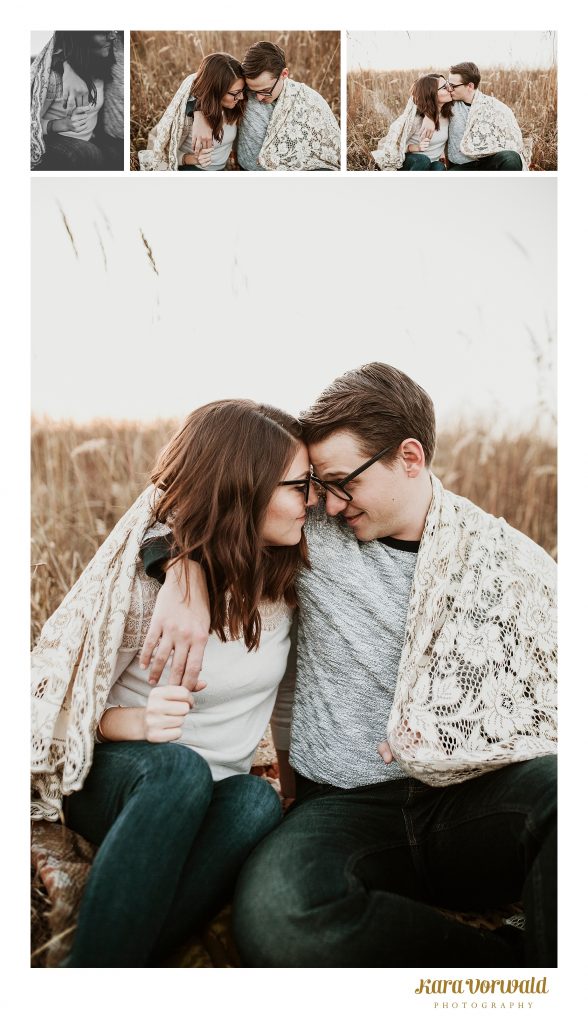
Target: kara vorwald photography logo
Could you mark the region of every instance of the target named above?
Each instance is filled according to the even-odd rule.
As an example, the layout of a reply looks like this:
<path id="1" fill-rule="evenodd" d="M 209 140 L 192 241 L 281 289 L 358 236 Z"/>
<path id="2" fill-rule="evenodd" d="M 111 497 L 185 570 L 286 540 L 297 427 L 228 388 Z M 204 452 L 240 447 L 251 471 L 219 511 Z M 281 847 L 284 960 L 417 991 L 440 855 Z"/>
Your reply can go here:
<path id="1" fill-rule="evenodd" d="M 461 1008 L 478 1009 L 531 1009 L 534 1003 L 528 999 L 521 999 L 522 996 L 542 996 L 548 994 L 547 976 L 539 978 L 534 976 L 529 978 L 507 978 L 495 979 L 473 978 L 450 979 L 444 978 L 434 979 L 422 977 L 414 991 L 417 995 L 435 997 L 432 1008 L 445 1009 L 456 1009 Z M 456 1000 L 456 996 L 466 996 L 461 1000 Z"/>

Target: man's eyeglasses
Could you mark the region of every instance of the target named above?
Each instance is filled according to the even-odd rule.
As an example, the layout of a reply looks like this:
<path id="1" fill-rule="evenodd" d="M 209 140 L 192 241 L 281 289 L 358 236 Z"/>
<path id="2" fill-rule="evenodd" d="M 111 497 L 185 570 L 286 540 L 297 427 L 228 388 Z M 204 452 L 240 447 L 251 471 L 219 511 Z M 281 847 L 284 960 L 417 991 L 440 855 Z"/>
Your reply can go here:
<path id="1" fill-rule="evenodd" d="M 326 481 L 312 476 L 325 490 L 331 493 L 341 500 L 348 502 L 354 497 L 345 490 L 346 485 L 357 477 L 396 446 L 390 445 L 383 449 L 358 468 L 340 480 L 332 481 Z"/>
<path id="2" fill-rule="evenodd" d="M 282 69 L 278 75 L 273 83 L 272 87 L 268 89 L 258 90 L 248 90 L 255 96 L 259 96 L 268 97 L 272 95 L 277 84 L 281 76 L 284 69 Z"/>
<path id="3" fill-rule="evenodd" d="M 460 87 L 465 84 L 463 82 L 457 83 L 453 83 L 447 82 L 446 84 L 446 88 L 447 88 L 451 91 L 452 91 Z"/>

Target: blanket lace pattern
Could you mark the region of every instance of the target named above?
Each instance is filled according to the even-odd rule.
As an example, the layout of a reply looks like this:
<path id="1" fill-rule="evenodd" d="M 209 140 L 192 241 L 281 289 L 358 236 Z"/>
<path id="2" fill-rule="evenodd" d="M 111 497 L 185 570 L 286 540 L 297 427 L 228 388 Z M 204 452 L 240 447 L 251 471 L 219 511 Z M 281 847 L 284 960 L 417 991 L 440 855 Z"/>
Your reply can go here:
<path id="1" fill-rule="evenodd" d="M 31 118 L 30 159 L 32 168 L 40 162 L 45 152 L 41 116 L 45 103 L 61 96 L 62 92 L 62 85 L 61 80 L 51 69 L 54 47 L 54 35 L 50 39 L 31 63 L 30 74 L 31 102 L 30 100 Z"/>
<path id="2" fill-rule="evenodd" d="M 56 611 L 46 622 L 32 658 L 32 818 L 37 819 L 60 820 L 63 795 L 81 789 L 92 762 L 96 726 L 103 712 L 113 683 L 119 651 L 139 652 L 146 637 L 160 585 L 144 572 L 140 549 L 146 537 L 170 532 L 167 525 L 154 522 L 153 503 L 155 491 L 151 485 L 137 500 L 115 527 Z M 275 631 L 292 613 L 284 601 L 260 603 L 260 610 L 263 631 Z"/>
<path id="3" fill-rule="evenodd" d="M 338 170 L 340 165 L 340 130 L 337 121 L 328 104 L 320 94 L 304 84 L 287 78 L 276 104 L 258 159 L 259 165 L 269 171 L 282 170 L 291 171 Z"/>
<path id="4" fill-rule="evenodd" d="M 407 773 L 435 787 L 456 783 L 510 763 L 556 752 L 556 596 L 555 563 L 541 548 L 505 522 L 482 511 L 467 500 L 447 492 L 433 476 L 433 498 L 420 547 L 409 606 L 405 641 L 392 712 L 388 725 L 388 740 L 394 755 Z"/>

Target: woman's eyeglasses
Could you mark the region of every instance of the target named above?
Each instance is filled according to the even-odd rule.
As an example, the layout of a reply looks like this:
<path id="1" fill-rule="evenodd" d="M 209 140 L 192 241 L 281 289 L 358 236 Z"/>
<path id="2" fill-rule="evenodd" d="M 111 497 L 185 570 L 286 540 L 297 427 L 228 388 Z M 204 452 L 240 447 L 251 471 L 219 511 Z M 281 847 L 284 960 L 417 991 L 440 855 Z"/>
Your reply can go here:
<path id="1" fill-rule="evenodd" d="M 227 94 L 236 100 L 238 96 L 239 97 L 243 98 L 245 94 L 245 89 L 241 89 L 235 92 L 228 91 Z"/>

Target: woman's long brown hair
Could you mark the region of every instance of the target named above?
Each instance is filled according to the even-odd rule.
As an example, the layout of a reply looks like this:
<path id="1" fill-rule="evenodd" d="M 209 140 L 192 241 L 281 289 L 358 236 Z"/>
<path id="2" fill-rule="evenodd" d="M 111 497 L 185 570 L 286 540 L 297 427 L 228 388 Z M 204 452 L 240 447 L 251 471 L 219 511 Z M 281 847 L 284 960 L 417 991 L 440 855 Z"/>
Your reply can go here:
<path id="1" fill-rule="evenodd" d="M 205 56 L 198 69 L 190 94 L 197 98 L 199 109 L 208 122 L 214 138 L 220 142 L 223 137 L 223 120 L 233 124 L 243 116 L 246 100 L 246 95 L 231 109 L 224 109 L 221 104 L 222 97 L 230 90 L 235 81 L 245 78 L 241 64 L 231 55 L 220 52 Z"/>
<path id="2" fill-rule="evenodd" d="M 297 420 L 285 412 L 247 400 L 225 400 L 211 403 L 192 412 L 161 454 L 151 475 L 151 480 L 160 491 L 155 508 L 157 520 L 170 523 L 173 536 L 175 561 L 196 553 L 205 573 L 211 605 L 211 628 L 223 641 L 237 638 L 242 628 L 247 650 L 257 648 L 261 638 L 260 601 L 283 599 L 292 607 L 296 606 L 295 576 L 301 566 L 309 566 L 306 541 L 304 535 L 296 546 L 264 547 L 261 536 L 264 518 L 276 486 L 283 480 L 301 442 L 301 427 Z"/>
<path id="3" fill-rule="evenodd" d="M 442 75 L 429 74 L 420 78 L 413 84 L 411 94 L 418 111 L 423 116 L 427 116 L 434 121 L 436 130 L 439 130 L 440 124 L 439 119 L 440 115 L 448 118 L 452 117 L 452 103 L 449 101 L 442 106 L 440 110 L 437 105 L 437 93 L 439 86 L 439 79 L 444 79 Z"/>

